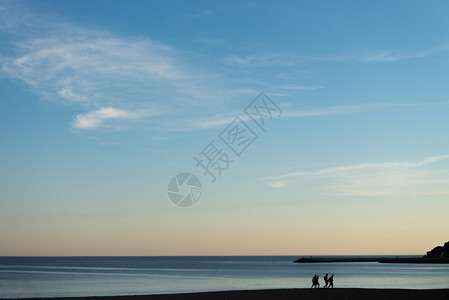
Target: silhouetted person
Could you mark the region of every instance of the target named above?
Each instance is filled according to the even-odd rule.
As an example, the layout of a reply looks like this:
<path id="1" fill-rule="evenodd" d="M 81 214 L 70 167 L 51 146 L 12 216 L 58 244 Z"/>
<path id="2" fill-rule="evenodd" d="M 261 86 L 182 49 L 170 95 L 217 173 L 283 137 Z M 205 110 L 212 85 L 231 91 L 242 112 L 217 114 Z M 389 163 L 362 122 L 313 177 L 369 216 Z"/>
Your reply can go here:
<path id="1" fill-rule="evenodd" d="M 312 279 L 312 286 L 309 288 L 319 288 L 320 286 L 320 281 L 319 283 L 318 278 L 319 276 L 315 274 Z"/>
<path id="2" fill-rule="evenodd" d="M 312 284 L 311 288 L 319 288 L 319 279 L 318 281 L 319 276 L 318 275 L 314 275 L 314 277 L 312 279 Z"/>
<path id="3" fill-rule="evenodd" d="M 328 285 L 329 283 L 328 287 L 330 288 L 333 288 L 334 287 L 333 283 L 334 279 L 334 274 L 332 274 L 328 279 Z"/>
<path id="4" fill-rule="evenodd" d="M 328 286 L 328 274 L 326 273 L 325 277 L 324 275 L 324 280 L 325 284 L 324 288 L 327 288 Z"/>

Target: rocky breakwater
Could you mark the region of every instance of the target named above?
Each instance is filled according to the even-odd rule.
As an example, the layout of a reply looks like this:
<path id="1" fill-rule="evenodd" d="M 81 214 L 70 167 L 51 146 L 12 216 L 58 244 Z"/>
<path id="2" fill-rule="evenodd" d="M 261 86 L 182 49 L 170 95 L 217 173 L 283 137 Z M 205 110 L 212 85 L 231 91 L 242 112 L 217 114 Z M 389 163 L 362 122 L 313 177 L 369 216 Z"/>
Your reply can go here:
<path id="1" fill-rule="evenodd" d="M 445 242 L 444 246 L 438 246 L 427 252 L 427 254 L 423 256 L 410 256 L 406 257 L 402 256 L 394 257 L 371 257 L 367 256 L 343 257 L 307 257 L 299 258 L 293 262 L 300 263 L 319 263 L 342 262 L 369 262 L 392 263 L 409 263 L 440 264 L 449 264 L 449 242 Z"/>

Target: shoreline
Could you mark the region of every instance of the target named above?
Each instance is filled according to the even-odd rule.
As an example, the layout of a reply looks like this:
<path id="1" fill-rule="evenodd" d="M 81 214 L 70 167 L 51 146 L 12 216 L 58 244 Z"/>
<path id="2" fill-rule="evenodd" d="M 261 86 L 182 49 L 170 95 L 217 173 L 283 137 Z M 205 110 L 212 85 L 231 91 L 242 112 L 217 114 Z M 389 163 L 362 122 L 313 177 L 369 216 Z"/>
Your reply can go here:
<path id="1" fill-rule="evenodd" d="M 237 299 L 301 299 L 308 300 L 331 299 L 335 300 L 360 299 L 364 299 L 368 300 L 373 299 L 395 299 L 399 300 L 404 299 L 410 300 L 431 299 L 449 299 L 449 286 L 448 289 L 394 289 L 352 288 L 314 289 L 308 288 L 286 289 L 241 290 L 220 291 L 208 292 L 183 293 L 169 294 L 130 295 L 124 296 L 97 296 L 75 297 L 37 298 L 3 298 L 1 299 L 40 300 L 50 299 L 67 300 L 148 300 L 189 299 L 224 299 L 230 300 Z"/>

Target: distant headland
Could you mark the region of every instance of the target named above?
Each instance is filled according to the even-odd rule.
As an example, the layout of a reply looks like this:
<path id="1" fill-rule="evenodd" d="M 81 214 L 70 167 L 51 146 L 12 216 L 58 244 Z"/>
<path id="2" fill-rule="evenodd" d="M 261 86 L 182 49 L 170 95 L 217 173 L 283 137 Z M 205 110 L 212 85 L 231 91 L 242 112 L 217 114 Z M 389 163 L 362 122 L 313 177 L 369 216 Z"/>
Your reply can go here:
<path id="1" fill-rule="evenodd" d="M 449 259 L 449 241 L 445 243 L 444 246 L 438 246 L 434 248 L 426 253 L 423 258 L 434 258 Z"/>
<path id="2" fill-rule="evenodd" d="M 445 242 L 444 246 L 438 246 L 427 252 L 426 255 L 413 257 L 412 256 L 406 257 L 368 256 L 358 256 L 350 257 L 346 256 L 340 257 L 312 257 L 314 256 L 300 258 L 294 261 L 296 263 L 318 263 L 341 262 L 368 262 L 391 263 L 414 263 L 437 264 L 442 264 L 449 263 L 449 242 Z"/>

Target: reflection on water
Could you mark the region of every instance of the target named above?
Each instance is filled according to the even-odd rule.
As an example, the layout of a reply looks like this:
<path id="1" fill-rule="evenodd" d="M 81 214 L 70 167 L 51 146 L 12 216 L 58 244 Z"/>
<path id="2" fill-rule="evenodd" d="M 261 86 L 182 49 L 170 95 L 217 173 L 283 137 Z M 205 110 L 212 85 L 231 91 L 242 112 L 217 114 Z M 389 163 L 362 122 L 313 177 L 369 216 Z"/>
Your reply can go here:
<path id="1" fill-rule="evenodd" d="M 449 265 L 383 264 L 373 262 L 365 263 L 291 263 L 299 257 L 287 256 L 252 256 L 236 257 L 229 257 L 0 257 L 0 297 L 46 297 L 141 294 L 241 289 L 292 288 L 308 288 L 311 284 L 311 279 L 314 274 L 320 275 L 320 286 L 324 285 L 323 277 L 326 273 L 335 274 L 335 287 L 394 288 L 404 288 L 425 289 L 449 287 Z"/>

